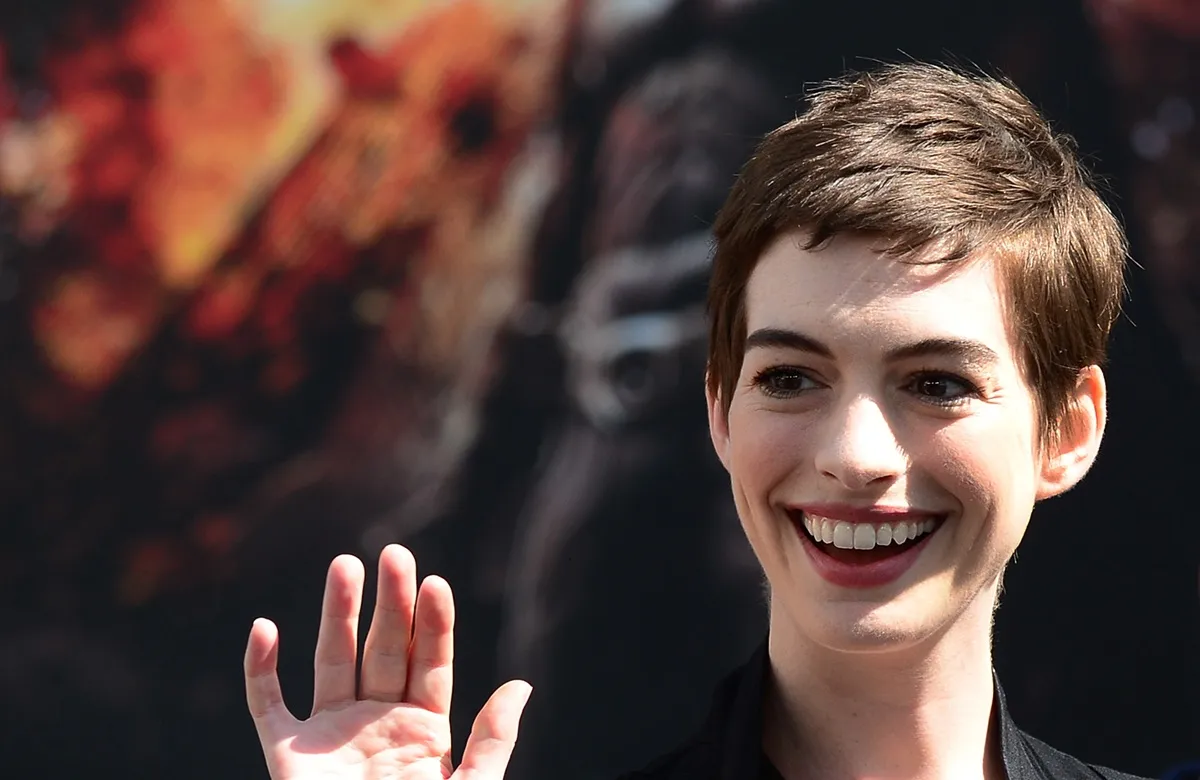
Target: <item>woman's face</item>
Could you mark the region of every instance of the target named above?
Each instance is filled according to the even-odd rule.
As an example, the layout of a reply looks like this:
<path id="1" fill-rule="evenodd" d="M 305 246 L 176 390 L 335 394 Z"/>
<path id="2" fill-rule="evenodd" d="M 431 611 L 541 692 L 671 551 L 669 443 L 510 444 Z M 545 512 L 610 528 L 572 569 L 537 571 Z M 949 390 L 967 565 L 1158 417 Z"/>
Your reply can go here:
<path id="1" fill-rule="evenodd" d="M 904 264 L 877 255 L 865 239 L 840 237 L 818 251 L 805 251 L 794 234 L 773 243 L 754 270 L 746 292 L 747 338 L 745 356 L 727 418 L 717 398 L 708 399 L 714 445 L 729 474 L 741 522 L 771 585 L 773 608 L 810 640 L 834 650 L 908 648 L 948 627 L 973 604 L 990 612 L 1001 571 L 1023 537 L 1035 500 L 1068 489 L 1090 467 L 1103 427 L 1104 386 L 1098 369 L 1086 371 L 1081 386 L 1081 431 L 1051 452 L 1039 451 L 1036 398 L 1023 377 L 1007 324 L 996 269 L 986 257 L 955 264 Z"/>

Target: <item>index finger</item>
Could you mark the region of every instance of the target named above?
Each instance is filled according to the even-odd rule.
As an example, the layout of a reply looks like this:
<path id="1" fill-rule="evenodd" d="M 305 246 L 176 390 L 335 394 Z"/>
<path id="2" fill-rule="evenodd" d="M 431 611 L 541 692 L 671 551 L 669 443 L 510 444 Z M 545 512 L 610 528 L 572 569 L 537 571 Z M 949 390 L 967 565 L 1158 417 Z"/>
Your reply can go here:
<path id="1" fill-rule="evenodd" d="M 414 622 L 414 635 L 408 669 L 407 702 L 438 714 L 448 715 L 450 710 L 453 674 L 453 640 L 454 608 L 452 592 L 448 583 L 439 576 L 430 576 L 423 581 L 418 591 Z"/>

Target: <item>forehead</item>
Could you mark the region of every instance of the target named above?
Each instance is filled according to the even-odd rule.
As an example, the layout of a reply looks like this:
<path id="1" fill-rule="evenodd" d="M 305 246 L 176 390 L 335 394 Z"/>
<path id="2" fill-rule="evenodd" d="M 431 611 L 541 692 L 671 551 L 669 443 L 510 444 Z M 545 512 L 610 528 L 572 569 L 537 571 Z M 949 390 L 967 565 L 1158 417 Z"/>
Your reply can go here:
<path id="1" fill-rule="evenodd" d="M 769 246 L 749 278 L 746 293 L 747 332 L 766 327 L 792 327 L 839 337 L 851 345 L 893 345 L 899 341 L 928 338 L 968 338 L 983 341 L 999 353 L 1012 353 L 1009 330 L 995 262 L 987 256 L 953 263 L 902 262 L 879 254 L 870 239 L 840 236 L 814 251 L 802 249 L 802 234 L 786 234 Z"/>

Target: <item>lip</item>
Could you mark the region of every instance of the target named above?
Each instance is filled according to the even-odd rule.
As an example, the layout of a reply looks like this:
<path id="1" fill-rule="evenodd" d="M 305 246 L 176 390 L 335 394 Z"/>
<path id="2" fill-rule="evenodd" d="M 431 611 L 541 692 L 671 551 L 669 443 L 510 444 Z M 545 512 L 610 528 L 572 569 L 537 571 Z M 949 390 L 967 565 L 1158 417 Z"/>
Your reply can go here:
<path id="1" fill-rule="evenodd" d="M 803 512 L 835 520 L 859 523 L 896 522 L 945 518 L 946 514 L 911 510 L 906 508 L 874 507 L 865 508 L 836 505 L 806 505 L 804 509 L 789 506 L 788 515 L 815 572 L 830 584 L 847 589 L 865 589 L 881 587 L 892 583 L 902 576 L 914 565 L 924 548 L 936 534 L 940 527 L 907 546 L 902 552 L 877 561 L 855 564 L 842 562 L 819 549 L 803 527 Z"/>

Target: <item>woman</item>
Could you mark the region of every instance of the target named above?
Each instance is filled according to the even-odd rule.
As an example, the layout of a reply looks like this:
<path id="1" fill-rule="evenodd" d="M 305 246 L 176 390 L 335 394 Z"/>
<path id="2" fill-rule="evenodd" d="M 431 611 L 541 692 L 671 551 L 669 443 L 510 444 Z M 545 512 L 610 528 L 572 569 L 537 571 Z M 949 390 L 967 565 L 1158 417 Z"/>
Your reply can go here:
<path id="1" fill-rule="evenodd" d="M 1100 366 L 1119 304 L 1126 245 L 1120 226 L 1093 189 L 1069 145 L 1010 84 L 934 66 L 906 64 L 846 78 L 817 93 L 806 113 L 766 137 L 740 175 L 714 226 L 707 395 L 712 443 L 728 473 L 739 516 L 771 589 L 769 636 L 757 656 L 722 687 L 707 726 L 697 737 L 635 776 L 646 778 L 1128 778 L 1072 759 L 1024 734 L 1011 722 L 991 666 L 991 626 L 1002 574 L 1022 538 L 1035 503 L 1073 488 L 1092 466 L 1105 428 L 1106 386 Z M 355 632 L 364 570 L 355 558 L 340 556 L 330 568 L 317 650 L 313 716 L 301 723 L 285 711 L 276 676 L 277 632 L 268 621 L 255 621 L 246 655 L 247 696 L 273 776 L 502 778 L 530 688 L 517 680 L 499 688 L 480 712 L 458 768 L 450 766 L 449 725 L 453 608 L 448 584 L 431 576 L 417 590 L 412 555 L 394 545 L 381 554 L 378 603 L 357 677 Z"/>

